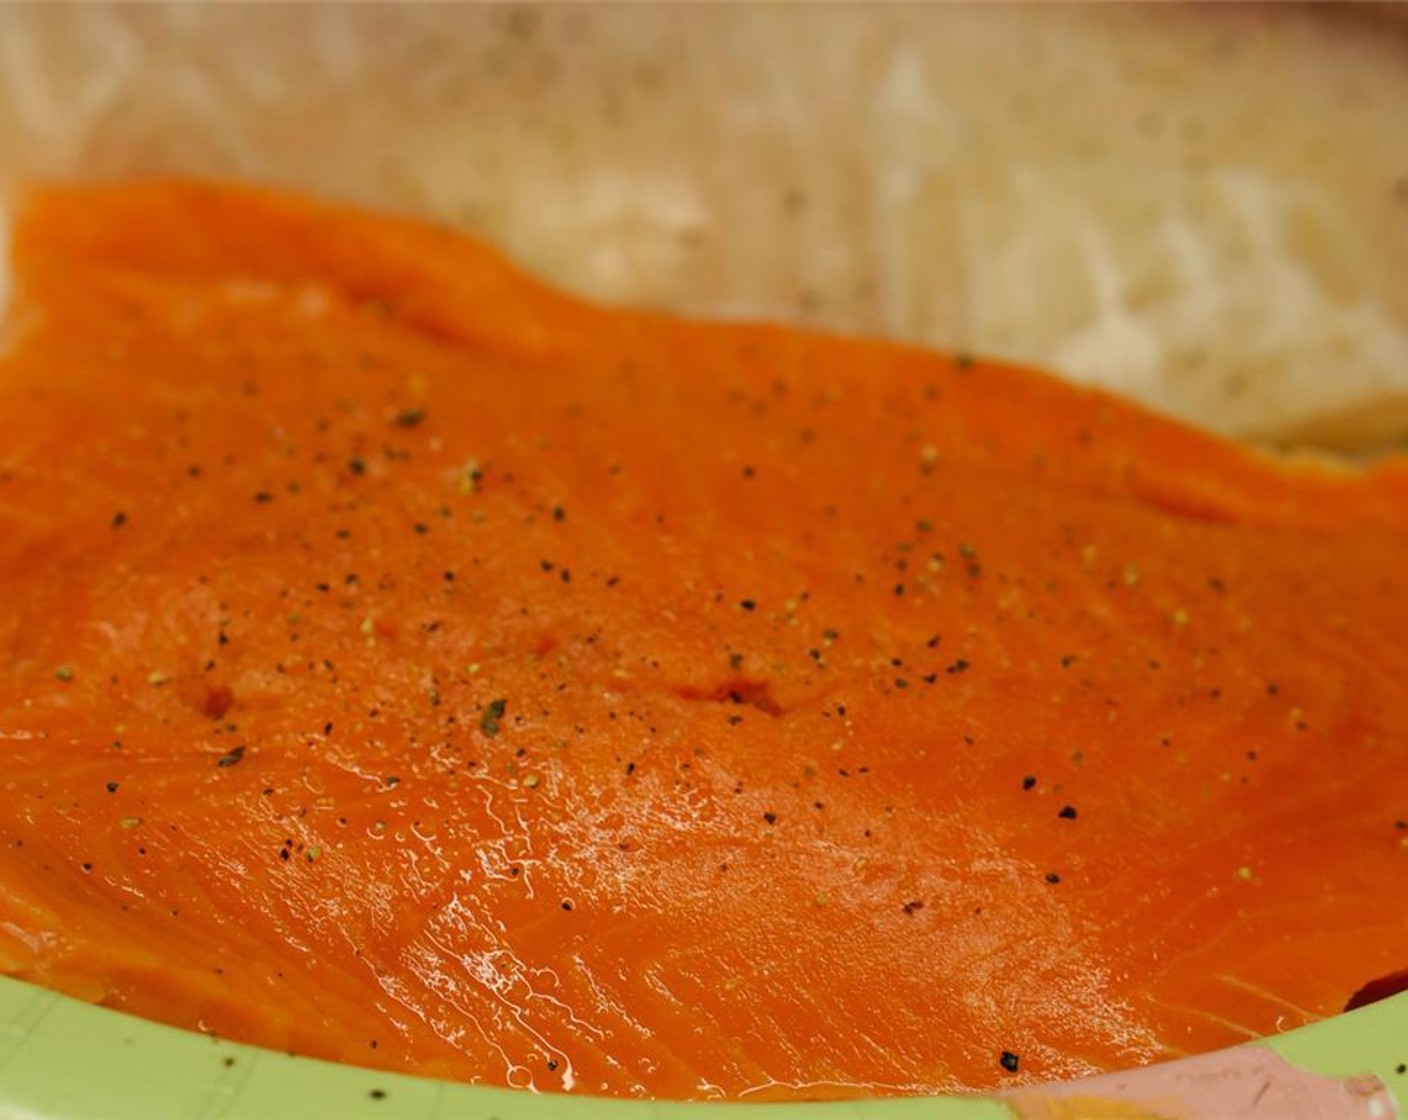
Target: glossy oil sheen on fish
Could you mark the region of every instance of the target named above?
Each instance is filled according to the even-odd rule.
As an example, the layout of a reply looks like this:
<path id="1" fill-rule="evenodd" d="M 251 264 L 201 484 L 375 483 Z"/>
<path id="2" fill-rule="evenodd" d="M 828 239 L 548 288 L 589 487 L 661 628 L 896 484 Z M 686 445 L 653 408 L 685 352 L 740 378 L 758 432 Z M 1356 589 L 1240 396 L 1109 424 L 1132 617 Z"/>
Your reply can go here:
<path id="1" fill-rule="evenodd" d="M 1360 473 L 1267 461 L 1106 397 L 1024 371 L 877 343 L 596 309 L 541 288 L 474 243 L 422 226 L 234 188 L 154 184 L 32 192 L 18 208 L 13 294 L 0 356 L 0 970 L 162 1021 L 324 1058 L 500 1085 L 661 1097 L 841 1096 L 985 1088 L 1127 1066 L 1233 1043 L 1336 1013 L 1368 981 L 1404 967 L 1408 869 L 1408 471 L 1397 461 Z"/>

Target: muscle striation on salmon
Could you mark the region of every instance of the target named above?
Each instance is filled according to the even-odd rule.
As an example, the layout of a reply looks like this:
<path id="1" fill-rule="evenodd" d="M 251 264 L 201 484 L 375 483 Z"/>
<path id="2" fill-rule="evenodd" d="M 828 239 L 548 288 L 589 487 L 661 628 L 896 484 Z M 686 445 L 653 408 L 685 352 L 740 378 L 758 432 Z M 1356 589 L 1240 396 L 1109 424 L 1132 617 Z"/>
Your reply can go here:
<path id="1" fill-rule="evenodd" d="M 1272 461 L 1043 374 L 873 342 L 593 308 L 545 289 L 475 243 L 432 228 L 239 187 L 148 183 L 31 191 L 16 213 L 13 295 L 0 356 L 0 971 L 139 1015 L 302 1054 L 491 1084 L 658 1097 L 826 1097 L 1008 1087 L 1203 1052 L 1334 1014 L 1408 960 L 1408 473 L 1401 461 L 1364 471 Z"/>

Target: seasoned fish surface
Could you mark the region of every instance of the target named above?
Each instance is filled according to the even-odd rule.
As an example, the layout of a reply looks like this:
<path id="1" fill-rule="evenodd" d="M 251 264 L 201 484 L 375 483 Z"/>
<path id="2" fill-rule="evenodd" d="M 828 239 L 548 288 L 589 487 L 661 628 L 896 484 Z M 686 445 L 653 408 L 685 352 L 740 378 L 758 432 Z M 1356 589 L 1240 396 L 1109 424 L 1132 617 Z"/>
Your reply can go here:
<path id="1" fill-rule="evenodd" d="M 17 213 L 14 285 L 0 364 L 0 970 L 164 1022 L 324 1058 L 494 1084 L 624 1095 L 840 1096 L 982 1088 L 1089 1073 L 1218 1047 L 1335 1014 L 1365 982 L 1405 966 L 1408 787 L 1408 473 L 1400 462 L 1356 473 L 1265 460 L 1125 404 L 1021 369 L 767 326 L 714 325 L 590 307 L 538 286 L 477 244 L 432 228 L 242 189 L 175 183 L 34 191 Z"/>

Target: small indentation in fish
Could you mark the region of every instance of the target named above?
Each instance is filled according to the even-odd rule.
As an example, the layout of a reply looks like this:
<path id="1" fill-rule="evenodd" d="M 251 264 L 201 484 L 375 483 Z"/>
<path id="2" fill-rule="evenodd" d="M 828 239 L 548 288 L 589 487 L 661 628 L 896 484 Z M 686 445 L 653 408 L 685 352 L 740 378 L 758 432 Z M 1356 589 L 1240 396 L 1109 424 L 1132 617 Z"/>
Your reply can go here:
<path id="1" fill-rule="evenodd" d="M 677 690 L 677 695 L 684 699 L 752 706 L 770 716 L 782 716 L 786 711 L 772 694 L 770 682 L 739 677 L 726 681 L 711 689 L 701 689 L 685 685 Z"/>

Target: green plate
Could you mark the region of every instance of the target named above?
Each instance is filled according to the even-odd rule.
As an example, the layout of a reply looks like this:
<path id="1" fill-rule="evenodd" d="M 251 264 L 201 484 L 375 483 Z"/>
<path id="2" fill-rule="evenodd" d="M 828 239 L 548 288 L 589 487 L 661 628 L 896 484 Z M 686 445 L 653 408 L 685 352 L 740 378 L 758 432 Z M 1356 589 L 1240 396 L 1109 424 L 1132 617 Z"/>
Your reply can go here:
<path id="1" fill-rule="evenodd" d="M 0 1119 L 19 1120 L 306 1120 L 310 1118 L 416 1120 L 788 1120 L 1001 1120 L 1015 1116 L 1070 1117 L 1113 1113 L 1070 1100 L 1072 1090 L 1089 1084 L 1079 1100 L 1149 1100 L 1149 1110 L 1121 1111 L 1119 1116 L 1156 1116 L 1153 1102 L 1177 1091 L 1178 1070 L 1189 1071 L 1182 1081 L 1195 1115 L 1220 1119 L 1229 1114 L 1211 1095 L 1239 1078 L 1248 1082 L 1246 1117 L 1360 1117 L 1383 1120 L 1398 1114 L 1392 1089 L 1408 1087 L 1408 996 L 1401 996 L 1238 1050 L 1061 1087 L 1066 1101 L 1058 1110 L 1043 1090 L 1025 1091 L 1010 1098 L 917 1098 L 817 1104 L 691 1104 L 623 1101 L 488 1089 L 343 1066 L 225 1042 L 82 1003 L 15 980 L 0 978 Z M 1339 1092 L 1347 1103 L 1328 1111 L 1310 1111 L 1310 1095 Z M 1303 1101 L 1287 1113 L 1285 1101 Z"/>

